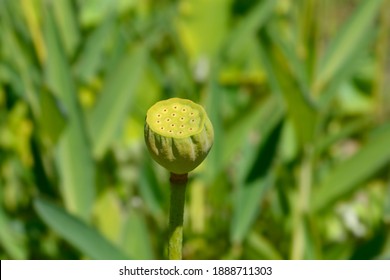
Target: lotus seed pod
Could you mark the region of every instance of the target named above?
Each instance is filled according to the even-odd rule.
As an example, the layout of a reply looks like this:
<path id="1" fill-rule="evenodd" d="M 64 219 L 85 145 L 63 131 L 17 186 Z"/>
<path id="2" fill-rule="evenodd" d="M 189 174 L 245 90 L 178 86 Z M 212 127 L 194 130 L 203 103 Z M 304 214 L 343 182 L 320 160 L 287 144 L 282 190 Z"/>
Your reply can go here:
<path id="1" fill-rule="evenodd" d="M 213 144 L 214 136 L 213 127 L 203 107 L 187 99 L 171 98 L 171 99 L 160 101 L 153 105 L 147 112 L 144 130 L 145 142 L 154 160 L 171 172 L 177 174 L 184 174 L 189 172 L 196 168 L 205 158 L 209 152 Z"/>

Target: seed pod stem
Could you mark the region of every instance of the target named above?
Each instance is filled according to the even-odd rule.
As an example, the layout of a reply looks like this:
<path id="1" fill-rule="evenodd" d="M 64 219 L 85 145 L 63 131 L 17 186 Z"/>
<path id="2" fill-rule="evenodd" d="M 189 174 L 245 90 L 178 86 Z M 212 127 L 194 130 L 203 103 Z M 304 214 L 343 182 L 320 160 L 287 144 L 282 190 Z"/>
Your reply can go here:
<path id="1" fill-rule="evenodd" d="M 171 260 L 182 260 L 182 251 L 183 229 L 183 220 L 185 200 L 186 187 L 188 179 L 188 173 L 184 174 L 180 174 L 171 173 L 170 179 L 171 189 L 170 205 L 169 224 L 168 258 Z"/>
<path id="2" fill-rule="evenodd" d="M 149 108 L 146 115 L 144 130 L 145 143 L 153 159 L 162 166 L 171 172 L 170 183 L 171 181 L 171 193 L 169 225 L 168 255 L 169 259 L 182 260 L 183 220 L 186 186 L 188 178 L 188 173 L 200 165 L 206 157 L 213 145 L 214 135 L 213 127 L 203 107 L 187 99 L 175 98 L 170 99 L 159 101 Z"/>

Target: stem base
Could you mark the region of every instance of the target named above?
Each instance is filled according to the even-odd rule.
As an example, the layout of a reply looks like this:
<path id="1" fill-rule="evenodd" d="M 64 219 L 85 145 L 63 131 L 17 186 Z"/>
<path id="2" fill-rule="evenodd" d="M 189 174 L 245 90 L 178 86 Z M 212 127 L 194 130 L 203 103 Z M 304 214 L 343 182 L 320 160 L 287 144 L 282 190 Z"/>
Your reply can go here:
<path id="1" fill-rule="evenodd" d="M 184 213 L 185 197 L 186 187 L 188 179 L 188 174 L 179 174 L 171 173 L 170 179 L 171 187 L 170 207 L 169 222 L 169 229 L 168 252 L 168 258 L 171 260 L 182 260 L 182 251 L 183 229 L 183 219 Z"/>

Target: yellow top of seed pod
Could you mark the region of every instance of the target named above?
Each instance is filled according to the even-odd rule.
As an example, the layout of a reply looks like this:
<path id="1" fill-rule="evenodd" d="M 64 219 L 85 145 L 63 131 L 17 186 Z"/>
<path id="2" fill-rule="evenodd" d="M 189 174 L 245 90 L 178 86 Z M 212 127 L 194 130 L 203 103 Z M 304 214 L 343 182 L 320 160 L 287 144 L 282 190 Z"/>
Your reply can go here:
<path id="1" fill-rule="evenodd" d="M 171 99 L 160 101 L 153 105 L 147 112 L 147 117 L 146 121 L 152 130 L 159 134 L 167 137 L 182 138 L 194 135 L 200 132 L 203 128 L 206 114 L 203 108 L 199 105 L 187 99 L 171 98 Z"/>
<path id="2" fill-rule="evenodd" d="M 167 100 L 159 101 L 147 111 L 144 130 L 145 142 L 154 160 L 171 172 L 177 174 L 185 174 L 197 167 L 205 158 L 213 145 L 214 134 L 212 125 L 203 107 L 187 99 L 173 98 Z"/>

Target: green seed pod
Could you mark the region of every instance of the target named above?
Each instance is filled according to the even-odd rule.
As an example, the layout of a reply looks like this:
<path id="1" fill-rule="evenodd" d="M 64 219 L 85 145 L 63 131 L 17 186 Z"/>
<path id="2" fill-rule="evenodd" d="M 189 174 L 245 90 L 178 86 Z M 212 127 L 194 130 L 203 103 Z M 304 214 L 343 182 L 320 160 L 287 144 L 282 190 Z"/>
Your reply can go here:
<path id="1" fill-rule="evenodd" d="M 214 134 L 212 125 L 203 107 L 187 99 L 171 98 L 171 99 L 160 101 L 153 105 L 147 112 L 144 130 L 145 142 L 154 160 L 171 172 L 177 174 L 184 174 L 189 172 L 196 168 L 206 157 L 212 146 L 214 138 Z"/>

